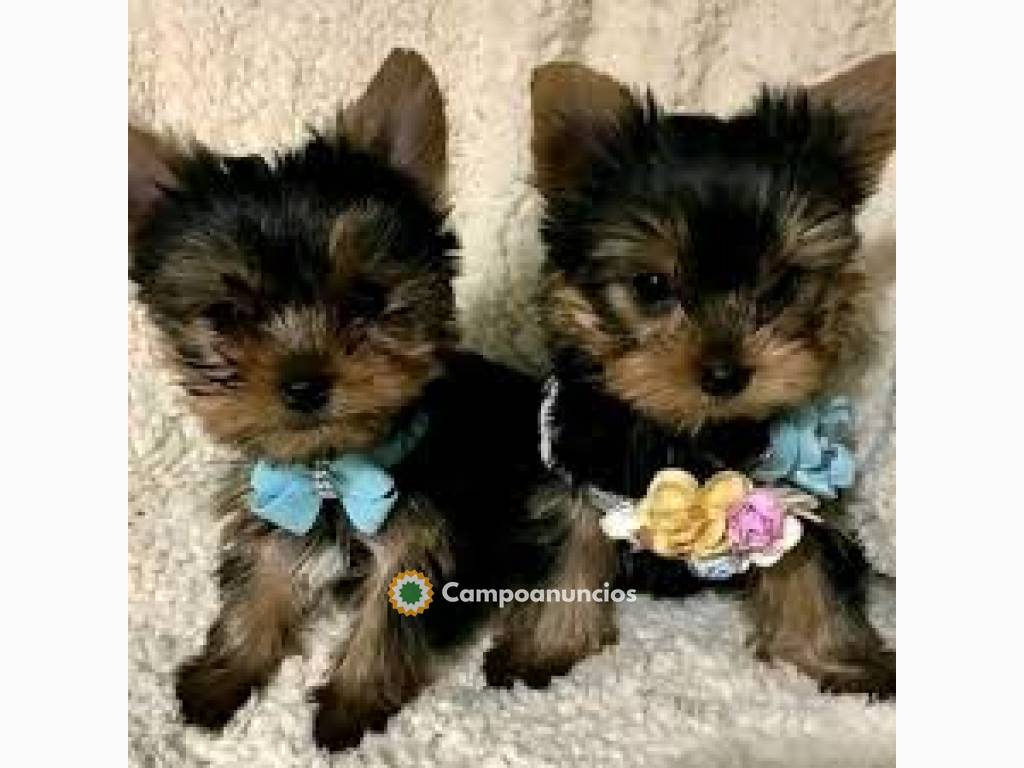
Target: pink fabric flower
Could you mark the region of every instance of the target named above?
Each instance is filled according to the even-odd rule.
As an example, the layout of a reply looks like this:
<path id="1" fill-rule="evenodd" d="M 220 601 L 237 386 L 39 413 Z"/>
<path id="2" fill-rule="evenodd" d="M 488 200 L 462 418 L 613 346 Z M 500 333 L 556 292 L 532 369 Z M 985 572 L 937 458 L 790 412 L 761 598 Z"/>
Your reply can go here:
<path id="1" fill-rule="evenodd" d="M 759 551 L 769 548 L 782 538 L 785 510 L 781 500 L 771 491 L 764 488 L 750 492 L 741 502 L 736 504 L 729 510 L 727 518 L 727 532 L 730 543 L 735 550 L 744 552 Z"/>

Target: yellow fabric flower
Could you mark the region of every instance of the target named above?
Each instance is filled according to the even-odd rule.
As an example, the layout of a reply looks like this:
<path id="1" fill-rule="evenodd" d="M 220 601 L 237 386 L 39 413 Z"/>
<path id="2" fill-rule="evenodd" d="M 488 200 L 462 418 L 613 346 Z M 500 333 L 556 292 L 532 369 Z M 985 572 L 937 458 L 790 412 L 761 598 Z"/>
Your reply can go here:
<path id="1" fill-rule="evenodd" d="M 651 549 L 659 554 L 673 556 L 705 557 L 725 551 L 729 547 L 726 535 L 728 510 L 746 496 L 752 488 L 751 481 L 738 472 L 727 471 L 716 473 L 702 487 L 690 473 L 679 469 L 665 469 L 655 475 L 637 509 L 642 534 L 649 540 Z"/>

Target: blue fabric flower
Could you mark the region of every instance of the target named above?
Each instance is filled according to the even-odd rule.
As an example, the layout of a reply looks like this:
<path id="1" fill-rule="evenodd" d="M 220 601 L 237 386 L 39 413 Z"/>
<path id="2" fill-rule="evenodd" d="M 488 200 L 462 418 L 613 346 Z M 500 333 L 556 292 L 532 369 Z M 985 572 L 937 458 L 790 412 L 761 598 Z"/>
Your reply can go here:
<path id="1" fill-rule="evenodd" d="M 851 487 L 854 480 L 854 457 L 845 443 L 849 440 L 852 421 L 852 407 L 848 397 L 838 396 L 792 410 L 775 420 L 770 427 L 770 447 L 752 473 L 755 479 L 768 483 L 786 482 L 825 498 L 836 498 L 838 490 Z"/>
<path id="2" fill-rule="evenodd" d="M 254 512 L 260 517 L 296 535 L 307 534 L 316 522 L 323 499 L 329 495 L 339 499 L 352 526 L 361 533 L 371 536 L 382 526 L 398 498 L 394 480 L 387 469 L 399 463 L 416 445 L 426 431 L 426 416 L 420 413 L 408 428 L 368 453 L 347 453 L 330 462 L 319 462 L 313 465 L 295 464 L 275 464 L 262 460 L 254 465 L 250 479 Z"/>

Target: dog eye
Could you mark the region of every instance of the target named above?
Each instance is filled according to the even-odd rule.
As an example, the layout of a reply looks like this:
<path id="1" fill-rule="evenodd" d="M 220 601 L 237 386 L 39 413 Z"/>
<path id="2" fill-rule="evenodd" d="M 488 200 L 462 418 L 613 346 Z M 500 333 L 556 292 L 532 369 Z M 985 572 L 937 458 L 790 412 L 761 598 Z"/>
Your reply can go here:
<path id="1" fill-rule="evenodd" d="M 793 268 L 782 273 L 768 289 L 762 293 L 758 300 L 758 307 L 761 321 L 765 322 L 775 317 L 792 302 L 795 297 L 799 283 L 799 272 Z"/>
<path id="2" fill-rule="evenodd" d="M 353 315 L 365 318 L 371 318 L 379 316 L 387 307 L 390 299 L 390 290 L 388 286 L 364 280 L 360 280 L 352 286 L 347 297 L 346 310 Z"/>
<path id="3" fill-rule="evenodd" d="M 668 276 L 660 273 L 639 273 L 632 278 L 632 287 L 634 294 L 639 302 L 650 307 L 659 308 L 664 307 L 674 300 L 671 281 Z"/>
<path id="4" fill-rule="evenodd" d="M 229 301 L 219 301 L 208 306 L 202 313 L 202 317 L 211 323 L 215 330 L 221 333 L 227 333 L 238 329 L 247 319 L 246 311 L 236 303 Z"/>

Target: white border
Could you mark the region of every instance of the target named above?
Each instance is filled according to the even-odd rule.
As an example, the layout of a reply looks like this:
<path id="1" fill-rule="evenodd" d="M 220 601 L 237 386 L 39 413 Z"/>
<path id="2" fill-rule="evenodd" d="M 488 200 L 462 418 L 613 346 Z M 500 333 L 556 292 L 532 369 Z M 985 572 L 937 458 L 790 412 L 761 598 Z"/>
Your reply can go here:
<path id="1" fill-rule="evenodd" d="M 1024 509 L 1018 486 L 1024 478 L 1020 433 L 1021 269 L 1021 86 L 1021 13 L 1015 4 L 904 3 L 898 17 L 899 180 L 898 203 L 901 221 L 899 253 L 900 423 L 899 481 L 901 734 L 898 753 L 907 765 L 1003 765 L 1019 763 L 1021 674 L 1020 595 Z"/>
<path id="2" fill-rule="evenodd" d="M 124 216 L 126 7 L 112 3 L 17 4 L 5 6 L 0 31 L 0 84 L 3 95 L 3 170 L 0 180 L 4 229 L 0 291 L 4 467 L 0 572 L 4 596 L 2 697 L 7 702 L 7 726 L 0 744 L 0 762 L 9 765 L 75 765 L 84 760 L 109 767 L 125 762 L 126 618 L 125 334 L 126 221 Z"/>

